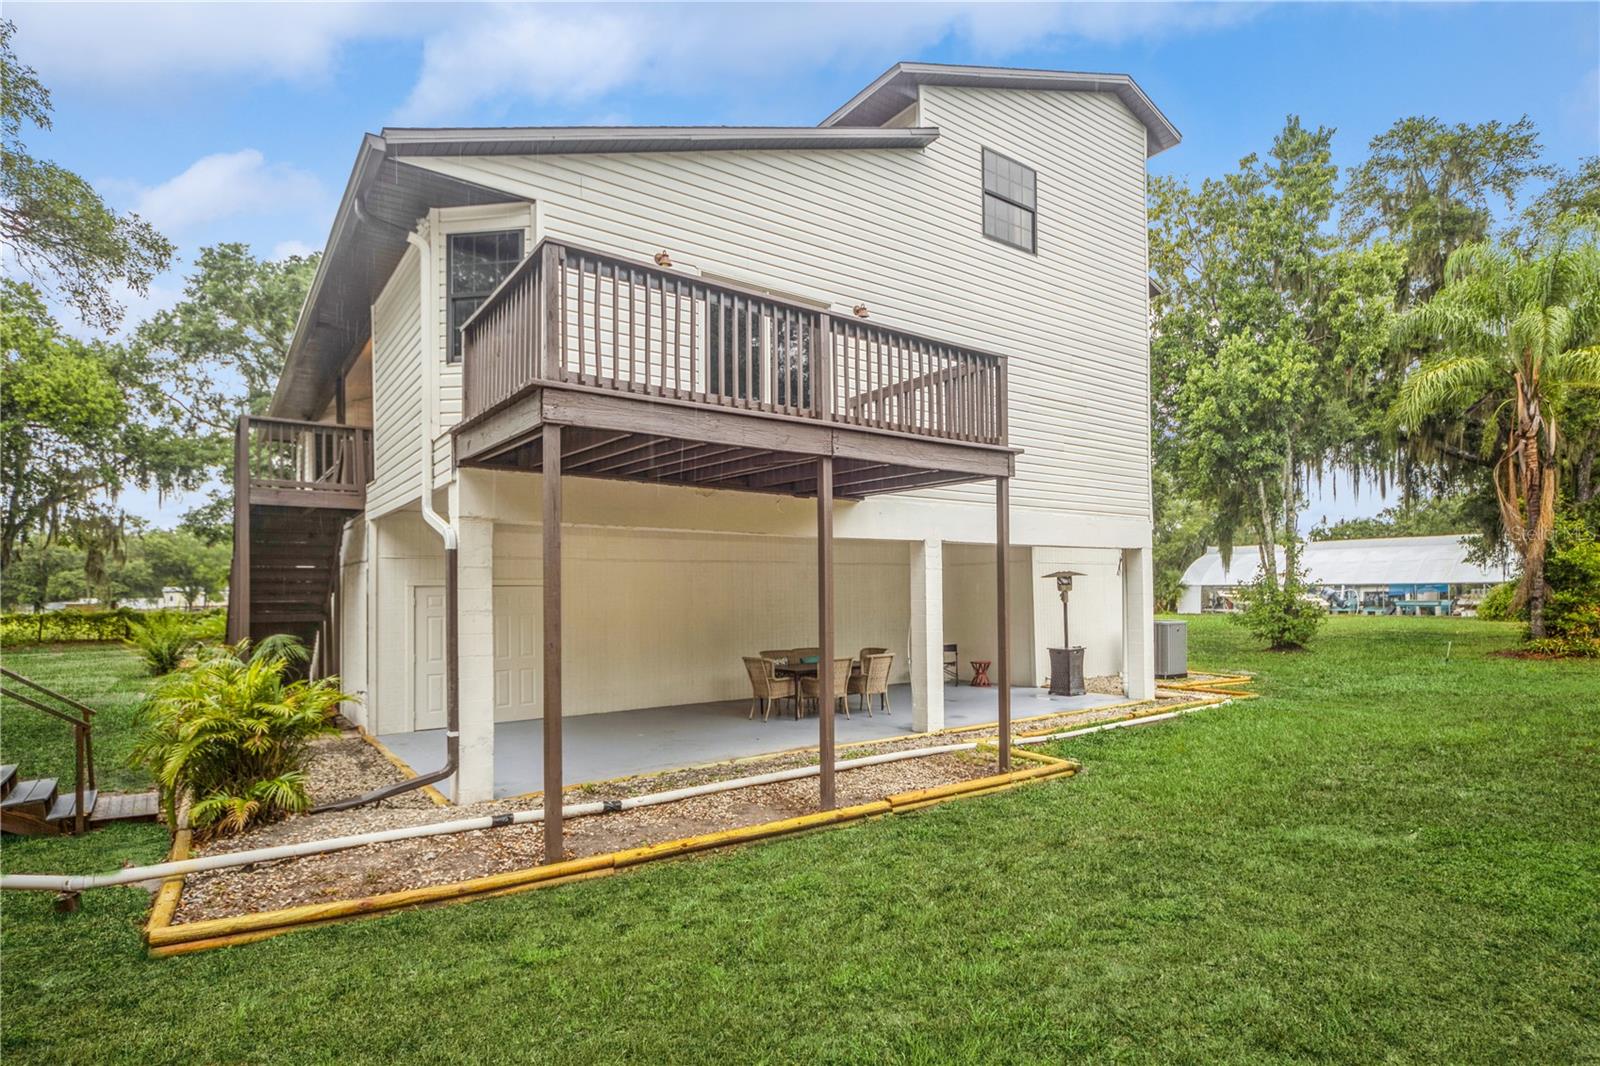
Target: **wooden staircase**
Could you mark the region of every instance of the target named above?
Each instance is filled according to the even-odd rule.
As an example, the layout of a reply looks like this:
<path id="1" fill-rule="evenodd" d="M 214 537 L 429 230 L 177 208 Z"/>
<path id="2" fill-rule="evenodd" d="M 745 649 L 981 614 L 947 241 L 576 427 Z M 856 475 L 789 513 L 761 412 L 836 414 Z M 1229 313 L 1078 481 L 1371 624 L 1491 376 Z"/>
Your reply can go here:
<path id="1" fill-rule="evenodd" d="M 74 833 L 77 823 L 78 806 L 76 792 L 61 793 L 57 778 L 21 779 L 16 764 L 0 765 L 0 831 L 23 836 Z M 158 794 L 153 791 L 138 793 L 100 793 L 97 789 L 89 788 L 84 790 L 85 827 L 90 829 L 114 822 L 129 821 L 155 821 L 159 813 Z"/>
<path id="2" fill-rule="evenodd" d="M 340 543 L 345 523 L 364 509 L 366 484 L 371 468 L 370 431 L 362 427 L 248 416 L 240 419 L 236 437 L 235 468 L 234 557 L 230 585 L 228 639 L 258 641 L 273 634 L 293 634 L 315 652 L 317 673 L 337 673 L 335 610 Z"/>
<path id="3" fill-rule="evenodd" d="M 8 669 L 0 668 L 0 692 L 14 708 L 29 708 L 68 723 L 74 732 L 74 780 L 65 792 L 55 777 L 21 778 L 15 764 L 0 765 L 0 832 L 24 835 L 36 835 L 80 832 L 112 821 L 154 820 L 159 809 L 157 793 L 103 794 L 96 787 L 92 747 L 93 709 Z"/>

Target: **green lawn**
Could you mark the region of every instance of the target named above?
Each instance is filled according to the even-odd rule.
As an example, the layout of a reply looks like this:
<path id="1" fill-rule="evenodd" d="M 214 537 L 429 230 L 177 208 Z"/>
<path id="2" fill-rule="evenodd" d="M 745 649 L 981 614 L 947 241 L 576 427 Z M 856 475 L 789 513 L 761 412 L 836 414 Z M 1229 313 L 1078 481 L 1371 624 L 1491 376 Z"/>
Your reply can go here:
<path id="1" fill-rule="evenodd" d="M 94 719 L 93 742 L 98 785 L 105 791 L 135 791 L 155 787 L 148 773 L 130 766 L 128 759 L 135 737 L 137 712 L 151 680 L 136 653 L 118 642 L 99 644 L 73 644 L 6 648 L 0 657 L 5 667 L 57 692 L 85 703 L 98 711 Z M 55 776 L 67 787 L 74 774 L 73 731 L 68 724 L 26 706 L 0 698 L 0 762 L 17 764 L 22 777 Z"/>
<path id="2" fill-rule="evenodd" d="M 144 895 L 112 889 L 86 895 L 82 914 L 56 918 L 43 897 L 4 899 L 4 1051 L 7 1062 L 777 1061 L 1054 1062 L 1078 1058 L 1143 1062 L 1580 1062 L 1600 1057 L 1600 667 L 1491 657 L 1514 640 L 1510 626 L 1437 619 L 1335 619 L 1310 654 L 1260 653 L 1221 619 L 1194 624 L 1191 644 L 1197 663 L 1259 670 L 1264 698 L 1141 729 L 1099 734 L 1057 748 L 1086 766 L 1077 778 L 862 825 L 654 867 L 602 881 L 300 933 L 225 952 L 151 962 L 139 953 Z M 92 869 L 160 856 L 160 833 L 131 828 L 79 840 L 31 841 L 6 847 L 10 869 Z"/>

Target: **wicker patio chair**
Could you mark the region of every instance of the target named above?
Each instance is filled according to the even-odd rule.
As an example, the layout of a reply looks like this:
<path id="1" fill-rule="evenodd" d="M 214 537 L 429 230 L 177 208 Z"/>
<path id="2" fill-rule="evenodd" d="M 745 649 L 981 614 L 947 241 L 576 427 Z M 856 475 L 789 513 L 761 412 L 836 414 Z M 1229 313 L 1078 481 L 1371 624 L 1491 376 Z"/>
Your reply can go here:
<path id="1" fill-rule="evenodd" d="M 859 652 L 852 670 L 852 674 L 858 674 L 862 672 L 869 657 L 876 655 L 889 654 L 889 649 L 881 647 L 863 647 Z"/>
<path id="2" fill-rule="evenodd" d="M 744 657 L 743 661 L 752 686 L 752 697 L 748 718 L 752 720 L 758 705 L 763 710 L 763 722 L 769 719 L 773 703 L 777 699 L 788 698 L 794 701 L 796 719 L 800 718 L 795 679 L 777 677 L 775 673 L 776 664 L 772 659 L 764 657 Z"/>
<path id="3" fill-rule="evenodd" d="M 853 659 L 847 657 L 833 659 L 833 688 L 836 706 L 842 708 L 848 720 L 850 715 L 847 691 Z M 818 701 L 820 688 L 819 677 L 815 676 L 800 677 L 800 696 L 802 700 L 810 698 L 814 703 Z"/>
<path id="4" fill-rule="evenodd" d="M 800 664 L 806 657 L 816 661 L 820 656 L 820 647 L 802 647 L 791 649 L 787 652 L 788 661 L 791 665 Z"/>
<path id="5" fill-rule="evenodd" d="M 888 694 L 890 673 L 894 659 L 892 654 L 883 653 L 864 656 L 861 670 L 852 674 L 848 683 L 848 694 L 859 695 L 863 706 L 872 717 L 871 695 L 880 696 L 880 706 L 887 714 L 891 714 Z"/>
<path id="6" fill-rule="evenodd" d="M 787 663 L 790 656 L 794 653 L 789 649 L 780 649 L 776 650 L 764 650 L 759 652 L 760 658 L 769 659 L 781 665 Z"/>

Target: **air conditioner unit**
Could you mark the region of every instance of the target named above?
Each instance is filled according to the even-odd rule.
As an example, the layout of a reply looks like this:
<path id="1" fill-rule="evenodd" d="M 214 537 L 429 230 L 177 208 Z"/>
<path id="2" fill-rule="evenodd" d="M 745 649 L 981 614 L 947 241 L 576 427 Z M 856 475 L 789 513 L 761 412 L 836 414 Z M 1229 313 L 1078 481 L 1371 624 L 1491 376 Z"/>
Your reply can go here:
<path id="1" fill-rule="evenodd" d="M 1159 678 L 1177 678 L 1187 676 L 1187 623 L 1178 621 L 1156 621 L 1154 625 L 1155 655 L 1155 675 Z"/>

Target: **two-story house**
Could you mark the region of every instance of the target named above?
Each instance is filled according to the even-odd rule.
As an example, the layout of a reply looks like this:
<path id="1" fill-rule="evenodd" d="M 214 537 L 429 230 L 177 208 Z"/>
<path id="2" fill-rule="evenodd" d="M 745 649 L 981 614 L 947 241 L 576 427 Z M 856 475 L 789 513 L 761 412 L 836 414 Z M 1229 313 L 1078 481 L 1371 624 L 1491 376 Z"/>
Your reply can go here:
<path id="1" fill-rule="evenodd" d="M 684 744 L 675 708 L 751 698 L 744 656 L 805 645 L 822 662 L 879 646 L 895 655 L 890 683 L 909 687 L 893 718 L 898 729 L 939 730 L 952 703 L 982 698 L 990 722 L 1042 683 L 1062 627 L 1052 571 L 1076 570 L 1071 626 L 1089 675 L 1121 675 L 1128 697 L 1153 695 L 1146 158 L 1177 143 L 1179 134 L 1127 76 L 899 63 L 815 127 L 388 129 L 363 141 L 268 416 L 245 420 L 238 439 L 236 555 L 230 620 L 234 636 L 290 630 L 316 640 L 318 662 L 363 699 L 348 713 L 374 735 L 426 734 L 455 760 L 454 797 L 469 802 L 495 793 L 496 764 L 543 766 L 543 785 L 562 781 L 562 721 L 601 737 L 614 714 L 616 744 Z M 743 702 L 719 708 L 718 728 L 749 730 L 771 749 L 834 742 L 835 714 L 747 716 Z M 995 688 L 971 690 L 972 662 L 989 662 Z M 838 683 L 817 670 L 823 696 Z"/>

